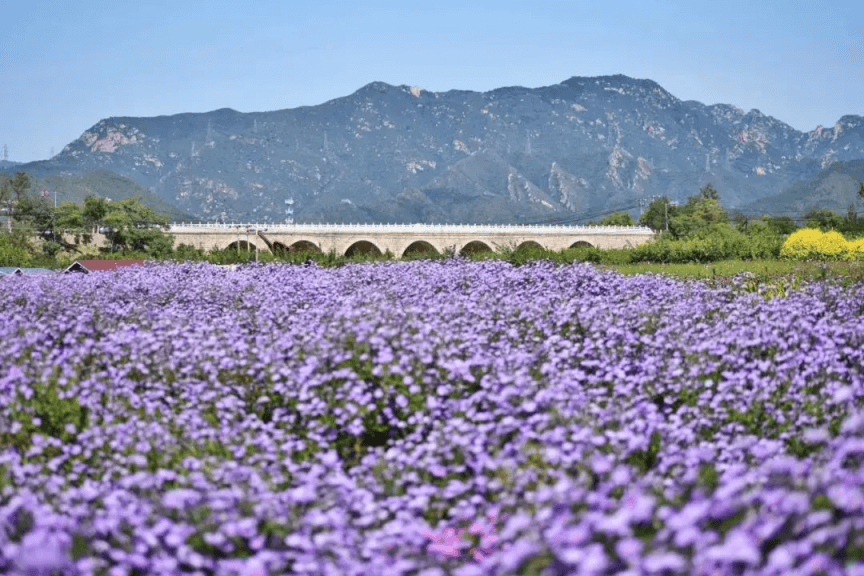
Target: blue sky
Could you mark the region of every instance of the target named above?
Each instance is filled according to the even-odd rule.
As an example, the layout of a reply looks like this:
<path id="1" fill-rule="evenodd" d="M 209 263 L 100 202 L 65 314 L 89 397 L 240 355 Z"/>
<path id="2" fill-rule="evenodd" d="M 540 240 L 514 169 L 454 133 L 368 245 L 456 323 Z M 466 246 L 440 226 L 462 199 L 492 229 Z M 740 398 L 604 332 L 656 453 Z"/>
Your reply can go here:
<path id="1" fill-rule="evenodd" d="M 113 116 L 152 116 L 230 107 L 243 112 L 273 110 L 318 104 L 350 93 L 372 81 L 414 85 L 433 91 L 453 89 L 485 90 L 514 85 L 533 87 L 555 84 L 573 76 L 618 74 L 654 80 L 680 99 L 756 108 L 803 131 L 834 124 L 843 114 L 864 114 L 864 11 L 859 0 L 818 2 L 738 0 L 673 2 L 658 0 L 588 2 L 559 0 L 422 2 L 305 0 L 236 2 L 223 0 L 0 0 L 0 146 L 7 144 L 10 160 L 27 161 L 47 158 L 103 118 Z"/>

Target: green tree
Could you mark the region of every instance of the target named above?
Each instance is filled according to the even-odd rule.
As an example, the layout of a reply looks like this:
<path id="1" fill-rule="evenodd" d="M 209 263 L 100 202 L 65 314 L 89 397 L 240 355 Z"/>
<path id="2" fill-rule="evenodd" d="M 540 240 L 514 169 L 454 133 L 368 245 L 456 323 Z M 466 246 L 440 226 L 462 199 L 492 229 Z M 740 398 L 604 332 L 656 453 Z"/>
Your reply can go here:
<path id="1" fill-rule="evenodd" d="M 773 229 L 776 235 L 788 235 L 793 233 L 798 227 L 793 219 L 788 216 L 781 216 L 763 215 L 758 219 L 772 229 Z"/>
<path id="2" fill-rule="evenodd" d="M 75 202 L 69 201 L 62 204 L 55 209 L 55 230 L 62 236 L 64 234 L 71 234 L 76 245 L 81 244 L 89 244 L 92 240 L 92 234 L 95 224 L 86 222 L 84 216 L 82 206 Z"/>
<path id="3" fill-rule="evenodd" d="M 118 250 L 124 252 L 132 251 L 149 253 L 158 257 L 164 257 L 170 254 L 173 246 L 174 237 L 164 233 L 168 228 L 167 217 L 155 213 L 136 198 L 128 198 L 118 201 L 109 201 L 104 198 L 85 198 L 85 206 L 82 214 L 85 224 L 95 223 L 105 234 L 111 245 L 112 251 Z"/>
<path id="4" fill-rule="evenodd" d="M 31 179 L 30 175 L 22 171 L 16 172 L 9 182 L 10 188 L 15 201 L 19 201 L 28 194 L 31 184 Z"/>
<path id="5" fill-rule="evenodd" d="M 749 225 L 749 217 L 744 213 L 737 209 L 731 216 L 731 220 L 735 227 L 739 232 L 746 233 L 748 229 Z"/>
<path id="6" fill-rule="evenodd" d="M 5 208 L 11 200 L 13 193 L 12 194 L 11 180 L 5 177 L 0 183 L 0 206 Z"/>
<path id="7" fill-rule="evenodd" d="M 806 227 L 811 228 L 818 228 L 824 232 L 831 230 L 838 230 L 843 227 L 844 217 L 840 214 L 827 209 L 814 209 L 807 212 L 804 216 L 806 223 Z"/>
<path id="8" fill-rule="evenodd" d="M 42 252 L 50 258 L 54 256 L 62 247 L 54 226 L 55 220 L 55 214 L 54 209 L 47 198 L 30 192 L 31 182 L 30 176 L 24 172 L 18 172 L 7 184 L 10 194 L 4 196 L 8 197 L 7 208 L 11 205 L 12 224 L 8 227 L 15 230 L 17 234 L 26 234 L 30 237 L 39 237 L 43 241 L 35 247 L 40 248 Z M 33 250 L 34 246 L 28 242 L 29 250 Z"/>
<path id="9" fill-rule="evenodd" d="M 0 185 L 0 208 L 5 216 L 7 232 L 13 229 L 12 222 L 15 216 L 18 203 L 24 198 L 26 198 L 31 184 L 30 176 L 25 172 L 16 172 L 12 177 L 4 180 Z"/>
<path id="10" fill-rule="evenodd" d="M 634 226 L 635 222 L 628 212 L 617 212 L 607 216 L 595 224 L 603 226 Z"/>
<path id="11" fill-rule="evenodd" d="M 694 236 L 699 232 L 721 224 L 728 224 L 729 220 L 727 215 L 720 202 L 718 193 L 710 183 L 700 190 L 698 194 L 689 197 L 686 204 L 676 211 L 675 216 L 670 218 L 669 227 L 673 236 L 677 238 L 685 238 Z"/>
<path id="12" fill-rule="evenodd" d="M 35 196 L 27 194 L 19 199 L 14 211 L 16 219 L 27 223 L 35 229 L 40 236 L 47 237 L 52 237 L 54 230 L 54 209 L 45 197 Z"/>
<path id="13" fill-rule="evenodd" d="M 850 236 L 858 236 L 864 226 L 864 221 L 859 216 L 855 208 L 854 204 L 850 203 L 847 209 L 847 213 L 844 217 L 839 230 L 842 234 Z"/>
<path id="14" fill-rule="evenodd" d="M 17 267 L 26 267 L 30 265 L 31 261 L 31 257 L 29 247 L 26 242 L 22 245 L 20 235 L 4 231 L 0 233 L 0 266 Z"/>
<path id="15" fill-rule="evenodd" d="M 707 200 L 715 200 L 719 202 L 719 194 L 712 184 L 709 183 L 701 189 L 696 197 L 700 199 Z"/>
<path id="16" fill-rule="evenodd" d="M 89 196 L 85 198 L 84 205 L 82 209 L 82 216 L 85 227 L 89 227 L 93 230 L 100 226 L 108 211 L 107 204 L 109 203 L 104 198 L 100 198 L 93 196 Z"/>
<path id="17" fill-rule="evenodd" d="M 674 217 L 678 208 L 677 204 L 672 204 L 668 198 L 664 196 L 656 199 L 652 201 L 644 212 L 640 215 L 639 222 L 641 225 L 649 227 L 654 231 L 668 230 L 668 226 L 669 218 Z"/>

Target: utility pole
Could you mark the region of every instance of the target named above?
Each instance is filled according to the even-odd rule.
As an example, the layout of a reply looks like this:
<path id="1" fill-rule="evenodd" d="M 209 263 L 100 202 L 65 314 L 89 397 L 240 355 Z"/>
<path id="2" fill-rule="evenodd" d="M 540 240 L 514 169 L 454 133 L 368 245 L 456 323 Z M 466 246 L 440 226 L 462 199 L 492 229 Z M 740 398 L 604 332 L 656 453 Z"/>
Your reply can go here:
<path id="1" fill-rule="evenodd" d="M 3 146 L 3 159 L 4 161 L 8 160 L 8 147 L 5 143 Z"/>
<path id="2" fill-rule="evenodd" d="M 678 202 L 672 202 L 667 200 L 664 205 L 665 219 L 665 228 L 668 233 L 669 229 L 669 225 L 668 208 L 671 203 L 674 206 L 678 206 Z"/>

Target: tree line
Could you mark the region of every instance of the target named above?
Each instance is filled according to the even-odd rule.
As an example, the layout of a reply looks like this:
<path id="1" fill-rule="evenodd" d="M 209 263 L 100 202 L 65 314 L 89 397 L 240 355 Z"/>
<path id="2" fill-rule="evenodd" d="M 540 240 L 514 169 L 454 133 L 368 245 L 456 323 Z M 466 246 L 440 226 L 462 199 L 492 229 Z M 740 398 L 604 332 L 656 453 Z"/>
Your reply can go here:
<path id="1" fill-rule="evenodd" d="M 81 203 L 69 201 L 55 207 L 50 197 L 31 191 L 32 179 L 26 172 L 18 172 L 0 184 L 0 206 L 4 220 L 0 237 L 0 265 L 20 266 L 33 264 L 50 265 L 58 261 L 90 257 L 97 257 L 101 254 L 144 254 L 150 257 L 159 258 L 172 255 L 174 238 L 169 234 L 167 217 L 158 214 L 135 198 L 116 200 L 89 196 Z M 97 246 L 94 241 L 99 234 L 105 237 L 105 246 Z"/>
<path id="2" fill-rule="evenodd" d="M 24 172 L 18 172 L 0 183 L 0 208 L 4 221 L 0 235 L 0 266 L 20 266 L 37 265 L 51 267 L 67 265 L 76 259 L 117 257 L 126 258 L 193 260 L 208 260 L 215 263 L 234 263 L 254 258 L 254 254 L 236 250 L 212 250 L 208 252 L 181 244 L 175 248 L 166 217 L 156 213 L 136 198 L 117 200 L 88 196 L 82 203 L 68 202 L 55 206 L 49 197 L 31 191 L 32 178 Z M 657 232 L 657 239 L 649 245 L 627 254 L 626 259 L 646 259 L 650 261 L 702 261 L 727 258 L 778 258 L 784 238 L 799 228 L 795 220 L 787 216 L 764 215 L 754 219 L 739 212 L 728 213 L 722 205 L 719 192 L 709 183 L 681 204 L 673 203 L 666 197 L 655 198 L 638 219 L 638 223 Z M 809 210 L 803 217 L 805 227 L 837 231 L 850 239 L 864 236 L 864 220 L 851 204 L 846 214 L 820 209 Z M 638 224 L 628 213 L 618 211 L 593 224 L 626 226 Z M 589 249 L 584 257 L 590 260 L 605 259 L 616 256 Z M 275 256 L 292 261 L 298 258 L 294 253 Z M 858 197 L 864 202 L 864 181 L 858 189 Z M 97 234 L 104 236 L 104 244 L 97 247 L 95 240 Z M 268 260 L 274 257 L 268 254 L 260 256 Z"/>

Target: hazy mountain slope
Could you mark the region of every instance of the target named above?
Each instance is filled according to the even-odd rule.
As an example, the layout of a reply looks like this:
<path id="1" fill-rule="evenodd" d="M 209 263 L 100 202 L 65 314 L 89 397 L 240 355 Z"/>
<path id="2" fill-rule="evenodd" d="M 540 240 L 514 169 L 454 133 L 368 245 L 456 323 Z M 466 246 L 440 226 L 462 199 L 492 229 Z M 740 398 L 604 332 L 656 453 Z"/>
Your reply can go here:
<path id="1" fill-rule="evenodd" d="M 860 183 L 864 181 L 864 159 L 834 163 L 823 170 L 814 178 L 796 183 L 780 194 L 762 199 L 758 202 L 742 206 L 742 211 L 753 215 L 770 214 L 778 214 L 801 215 L 812 209 L 828 209 L 845 214 L 851 204 L 854 210 L 864 214 L 864 202 L 858 195 Z"/>
<path id="2" fill-rule="evenodd" d="M 138 197 L 143 204 L 153 209 L 156 213 L 165 215 L 172 221 L 195 221 L 195 216 L 177 208 L 136 183 L 131 179 L 106 170 L 96 170 L 79 175 L 53 174 L 42 172 L 31 179 L 31 192 L 38 194 L 43 192 L 50 201 L 55 201 L 59 204 L 69 201 L 82 202 L 88 195 L 119 200 L 131 197 Z"/>

